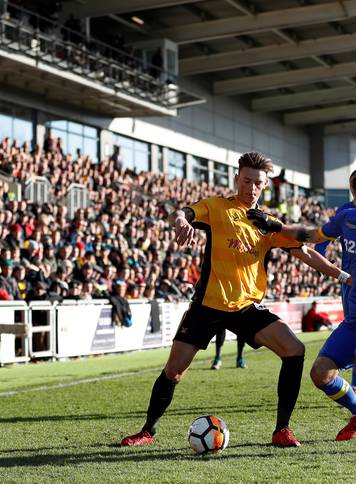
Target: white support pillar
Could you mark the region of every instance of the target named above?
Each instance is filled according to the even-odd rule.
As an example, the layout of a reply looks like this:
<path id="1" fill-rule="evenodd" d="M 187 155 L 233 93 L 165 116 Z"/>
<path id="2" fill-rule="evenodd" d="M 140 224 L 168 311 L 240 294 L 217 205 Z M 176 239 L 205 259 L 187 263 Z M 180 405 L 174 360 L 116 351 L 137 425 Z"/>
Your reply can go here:
<path id="1" fill-rule="evenodd" d="M 100 160 L 103 160 L 109 158 L 113 152 L 113 134 L 111 131 L 105 130 L 104 129 L 100 131 Z"/>
<path id="2" fill-rule="evenodd" d="M 236 168 L 230 165 L 229 165 L 228 170 L 228 180 L 229 188 L 232 190 L 234 190 L 234 180 L 236 172 Z"/>
<path id="3" fill-rule="evenodd" d="M 45 139 L 46 132 L 46 128 L 44 124 L 40 123 L 39 122 L 36 126 L 36 137 L 35 144 L 37 144 L 42 147 Z"/>
<path id="4" fill-rule="evenodd" d="M 186 178 L 188 181 L 192 181 L 193 179 L 193 159 L 192 155 L 188 154 L 186 156 Z"/>
<path id="5" fill-rule="evenodd" d="M 168 149 L 167 147 L 163 147 L 162 153 L 163 169 L 163 173 L 168 174 L 169 170 L 168 153 Z"/>
<path id="6" fill-rule="evenodd" d="M 151 147 L 151 165 L 150 170 L 155 173 L 159 172 L 160 171 L 159 162 L 159 149 L 158 145 L 152 144 Z"/>
<path id="7" fill-rule="evenodd" d="M 208 183 L 212 185 L 214 184 L 214 161 L 210 160 L 208 162 Z"/>

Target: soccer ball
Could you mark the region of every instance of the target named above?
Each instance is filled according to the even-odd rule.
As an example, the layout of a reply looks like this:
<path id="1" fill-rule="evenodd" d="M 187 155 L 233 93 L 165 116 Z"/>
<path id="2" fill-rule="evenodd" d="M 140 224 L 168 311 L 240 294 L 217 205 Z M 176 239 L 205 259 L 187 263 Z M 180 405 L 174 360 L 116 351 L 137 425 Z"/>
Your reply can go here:
<path id="1" fill-rule="evenodd" d="M 229 440 L 229 431 L 224 421 L 220 417 L 209 415 L 207 416 L 202 416 L 193 421 L 188 431 L 188 440 L 191 447 L 198 455 L 219 454 L 227 447 Z"/>

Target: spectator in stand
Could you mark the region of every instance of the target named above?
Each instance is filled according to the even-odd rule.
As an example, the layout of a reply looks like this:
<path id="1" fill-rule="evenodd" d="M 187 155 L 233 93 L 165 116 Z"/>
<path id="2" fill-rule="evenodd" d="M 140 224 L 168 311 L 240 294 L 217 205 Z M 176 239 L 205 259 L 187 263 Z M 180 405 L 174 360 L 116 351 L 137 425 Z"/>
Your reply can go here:
<path id="1" fill-rule="evenodd" d="M 1 261 L 1 264 L 0 287 L 6 291 L 10 296 L 12 300 L 22 300 L 22 296 L 17 283 L 16 278 L 12 277 L 13 263 L 11 259 L 5 259 Z"/>
<path id="2" fill-rule="evenodd" d="M 56 272 L 58 267 L 57 260 L 56 255 L 55 257 L 54 247 L 51 243 L 47 243 L 44 247 L 44 251 L 43 260 L 45 263 L 49 264 L 51 269 L 51 273 L 55 273 Z"/>
<path id="3" fill-rule="evenodd" d="M 110 295 L 110 301 L 113 306 L 113 320 L 117 325 L 124 326 L 130 326 L 129 322 L 132 318 L 130 307 L 128 303 L 126 293 L 127 285 L 124 281 L 120 280 L 115 280 L 113 283 L 113 289 Z"/>
<path id="4" fill-rule="evenodd" d="M 87 262 L 85 263 L 84 263 L 80 271 L 79 270 L 77 274 L 75 274 L 75 278 L 83 283 L 86 281 L 90 280 L 93 276 L 94 269 L 93 268 L 93 264 L 89 263 L 91 262 Z"/>
<path id="5" fill-rule="evenodd" d="M 35 300 L 46 300 L 47 298 L 47 293 L 48 287 L 44 282 L 37 280 L 39 281 L 35 281 L 33 286 L 28 292 L 26 297 L 26 301 L 29 302 Z"/>
<path id="6" fill-rule="evenodd" d="M 103 273 L 99 279 L 99 281 L 100 285 L 104 286 L 107 292 L 111 292 L 112 290 L 112 284 L 114 279 L 116 279 L 117 270 L 116 269 L 112 264 L 107 264 L 109 265 L 105 265 L 103 272 Z"/>
<path id="7" fill-rule="evenodd" d="M 82 297 L 82 288 L 83 286 L 81 282 L 76 280 L 72 280 L 68 285 L 69 289 L 67 295 L 63 298 L 65 299 L 69 299 L 80 300 Z"/>
<path id="8" fill-rule="evenodd" d="M 13 276 L 17 283 L 17 285 L 21 294 L 22 299 L 26 299 L 26 296 L 29 289 L 29 285 L 27 280 L 26 279 L 26 268 L 22 265 L 18 265 L 14 267 L 13 272 Z"/>
<path id="9" fill-rule="evenodd" d="M 68 242 L 64 242 L 64 244 L 60 247 L 58 252 L 57 255 L 57 264 L 61 265 L 63 262 L 69 259 L 71 255 L 73 250 L 73 246 Z"/>
<path id="10" fill-rule="evenodd" d="M 285 177 L 285 169 L 281 169 L 280 174 L 277 176 L 272 178 L 272 182 L 274 189 L 274 202 L 277 207 L 281 201 L 285 201 L 285 197 L 284 188 L 286 182 Z"/>
<path id="11" fill-rule="evenodd" d="M 127 299 L 138 299 L 140 298 L 140 294 L 139 287 L 136 283 L 131 283 L 127 288 L 127 293 L 126 295 Z"/>
<path id="12" fill-rule="evenodd" d="M 121 171 L 123 166 L 123 161 L 121 157 L 120 148 L 120 146 L 116 145 L 114 145 L 113 150 L 113 152 L 109 159 L 109 161 L 113 161 L 114 162 L 114 166 L 116 170 Z"/>
<path id="13" fill-rule="evenodd" d="M 14 267 L 22 264 L 21 251 L 20 247 L 16 247 L 11 250 L 11 255 L 10 257 L 13 262 Z"/>
<path id="14" fill-rule="evenodd" d="M 16 223 L 10 226 L 10 233 L 6 236 L 5 240 L 9 247 L 11 248 L 20 247 L 20 246 L 23 242 L 23 231 L 20 224 Z"/>
<path id="15" fill-rule="evenodd" d="M 92 279 L 87 279 L 83 281 L 83 282 L 81 294 L 81 299 L 90 300 L 93 298 L 94 293 L 94 289 L 95 287 Z"/>
<path id="16" fill-rule="evenodd" d="M 156 292 L 155 297 L 159 299 L 163 299 L 166 301 L 171 302 L 181 299 L 182 294 L 176 286 L 168 279 L 164 279 L 162 280 L 161 280 L 156 290 Z"/>
<path id="17" fill-rule="evenodd" d="M 56 151 L 56 142 L 52 135 L 52 134 L 51 130 L 48 130 L 43 144 L 43 150 L 45 153 L 49 153 L 55 151 Z"/>

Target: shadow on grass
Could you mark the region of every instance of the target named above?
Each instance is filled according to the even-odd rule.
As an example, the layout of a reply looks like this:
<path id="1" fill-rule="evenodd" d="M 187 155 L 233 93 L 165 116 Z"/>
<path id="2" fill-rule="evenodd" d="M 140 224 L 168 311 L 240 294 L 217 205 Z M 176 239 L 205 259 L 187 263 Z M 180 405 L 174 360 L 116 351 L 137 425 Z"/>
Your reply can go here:
<path id="1" fill-rule="evenodd" d="M 103 420 L 121 419 L 130 420 L 134 420 L 138 418 L 145 418 L 146 414 L 146 408 L 138 411 L 126 411 L 122 412 L 118 411 L 109 415 L 105 414 L 63 415 L 24 416 L 0 417 L 0 424 L 45 422 L 68 421 Z M 204 414 L 232 414 L 236 415 L 240 414 L 271 413 L 276 413 L 277 403 L 273 403 L 261 402 L 260 404 L 248 405 L 244 406 L 238 405 L 212 405 L 204 410 Z M 202 414 L 202 405 L 195 406 L 169 409 L 164 414 L 168 416 L 194 416 Z M 301 410 L 305 408 L 309 410 L 317 410 L 324 409 L 329 405 L 325 404 L 317 405 L 301 405 L 297 408 Z"/>
<path id="2" fill-rule="evenodd" d="M 281 449 L 276 449 L 270 444 L 244 444 L 240 446 L 234 446 L 233 449 L 259 447 L 262 451 L 255 453 L 226 453 L 216 457 L 202 457 L 191 454 L 189 449 L 185 448 L 174 450 L 165 450 L 141 448 L 137 449 L 116 447 L 110 451 L 99 449 L 95 452 L 88 452 L 76 453 L 67 451 L 58 455 L 53 454 L 24 456 L 8 457 L 0 458 L 0 468 L 22 467 L 63 466 L 81 465 L 87 463 L 114 463 L 145 462 L 164 461 L 171 462 L 179 460 L 198 461 L 211 460 L 215 459 L 224 460 L 258 458 L 275 460 L 280 458 L 280 452 L 283 452 L 283 459 L 287 458 L 285 451 L 289 452 L 288 458 L 295 459 L 295 452 L 299 453 L 299 450 Z M 327 458 L 332 458 L 335 453 L 332 448 L 328 451 L 312 450 L 308 449 L 308 456 L 315 454 L 319 456 L 322 454 Z M 354 455 L 354 449 L 343 451 L 343 455 L 349 454 Z M 52 449 L 53 452 L 57 449 Z M 13 451 L 8 450 L 9 453 Z"/>
<path id="3" fill-rule="evenodd" d="M 84 415 L 70 415 L 65 415 L 46 416 L 26 417 L 16 417 L 0 418 L 0 423 L 28 423 L 43 422 L 47 421 L 52 422 L 74 421 L 99 420 L 114 419 L 118 417 L 117 415 L 90 414 Z"/>

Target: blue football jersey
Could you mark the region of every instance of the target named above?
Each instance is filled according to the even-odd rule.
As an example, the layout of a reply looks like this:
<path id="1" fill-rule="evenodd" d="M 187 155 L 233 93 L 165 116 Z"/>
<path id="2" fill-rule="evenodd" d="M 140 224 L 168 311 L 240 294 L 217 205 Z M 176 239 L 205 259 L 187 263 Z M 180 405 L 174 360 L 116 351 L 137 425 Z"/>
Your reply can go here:
<path id="1" fill-rule="evenodd" d="M 328 222 L 322 226 L 321 233 L 326 237 L 333 239 L 340 238 L 342 243 L 343 255 L 342 257 L 343 261 L 342 268 L 351 274 L 354 281 L 352 287 L 344 285 L 343 298 L 344 311 L 345 321 L 351 322 L 356 325 L 356 212 L 355 207 L 352 203 L 352 208 L 348 208 L 341 210 Z"/>
<path id="2" fill-rule="evenodd" d="M 316 244 L 314 248 L 318 252 L 322 255 L 325 256 L 326 249 L 330 242 L 330 240 L 325 240 L 327 241 Z M 356 208 L 352 201 L 348 202 L 347 202 L 340 207 L 336 210 L 336 215 L 342 211 L 342 210 L 352 208 Z M 343 251 L 342 254 L 343 254 L 342 259 L 342 269 L 346 271 L 344 264 L 345 263 L 344 258 L 344 246 L 342 236 L 340 239 Z"/>
<path id="3" fill-rule="evenodd" d="M 349 293 L 352 287 L 343 283 L 341 289 L 342 297 L 342 301 L 345 319 L 348 319 L 349 311 L 348 301 L 349 297 Z M 341 266 L 344 271 L 348 271 L 348 256 L 345 250 L 345 246 L 344 241 L 342 235 L 339 239 L 342 247 L 342 262 Z M 330 242 L 330 239 L 315 245 L 315 250 L 321 254 L 321 255 L 325 256 L 326 249 Z M 351 201 L 344 204 L 335 211 L 337 216 L 341 211 L 345 209 L 356 208 L 353 202 Z"/>

